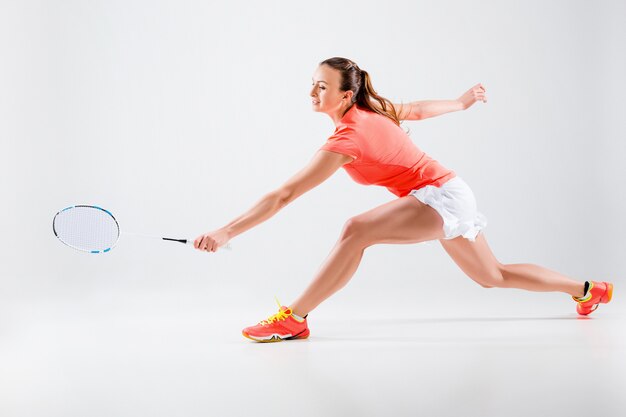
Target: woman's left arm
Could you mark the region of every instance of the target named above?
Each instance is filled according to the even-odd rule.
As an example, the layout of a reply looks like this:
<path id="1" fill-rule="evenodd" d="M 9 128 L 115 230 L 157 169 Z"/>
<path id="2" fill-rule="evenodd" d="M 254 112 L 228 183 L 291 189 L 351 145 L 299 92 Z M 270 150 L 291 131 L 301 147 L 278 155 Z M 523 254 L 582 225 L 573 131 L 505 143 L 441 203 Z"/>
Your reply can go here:
<path id="1" fill-rule="evenodd" d="M 486 89 L 479 83 L 471 88 L 456 100 L 431 100 L 417 101 L 400 105 L 394 104 L 394 107 L 401 109 L 400 114 L 407 113 L 402 119 L 409 120 L 420 120 L 437 116 L 447 113 L 461 110 L 465 110 L 473 105 L 476 101 L 480 100 L 486 103 Z"/>

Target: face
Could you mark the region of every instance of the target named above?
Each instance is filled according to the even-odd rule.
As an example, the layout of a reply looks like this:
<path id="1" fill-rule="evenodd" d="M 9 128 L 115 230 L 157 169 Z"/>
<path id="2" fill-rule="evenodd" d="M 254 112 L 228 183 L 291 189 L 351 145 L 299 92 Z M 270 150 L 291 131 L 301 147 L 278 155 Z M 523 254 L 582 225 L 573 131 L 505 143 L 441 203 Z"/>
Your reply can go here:
<path id="1" fill-rule="evenodd" d="M 330 114 L 344 110 L 349 107 L 353 93 L 352 91 L 345 92 L 340 90 L 341 76 L 340 72 L 326 65 L 320 65 L 313 74 L 312 83 L 312 88 L 310 94 L 312 98 L 312 106 L 314 111 L 322 112 Z"/>

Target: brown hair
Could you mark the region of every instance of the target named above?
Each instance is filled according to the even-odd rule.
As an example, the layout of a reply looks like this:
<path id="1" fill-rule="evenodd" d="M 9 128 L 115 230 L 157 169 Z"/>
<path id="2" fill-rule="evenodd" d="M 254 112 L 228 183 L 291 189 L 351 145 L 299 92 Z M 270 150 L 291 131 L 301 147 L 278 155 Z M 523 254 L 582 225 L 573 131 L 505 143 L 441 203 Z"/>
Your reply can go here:
<path id="1" fill-rule="evenodd" d="M 323 61 L 318 65 L 326 65 L 341 72 L 341 84 L 340 89 L 343 91 L 353 91 L 352 103 L 389 118 L 397 125 L 400 126 L 400 120 L 395 108 L 389 100 L 377 94 L 372 85 L 369 75 L 366 71 L 360 69 L 357 64 L 348 59 L 340 57 L 333 57 Z M 376 100 L 380 106 L 373 105 L 372 100 Z"/>

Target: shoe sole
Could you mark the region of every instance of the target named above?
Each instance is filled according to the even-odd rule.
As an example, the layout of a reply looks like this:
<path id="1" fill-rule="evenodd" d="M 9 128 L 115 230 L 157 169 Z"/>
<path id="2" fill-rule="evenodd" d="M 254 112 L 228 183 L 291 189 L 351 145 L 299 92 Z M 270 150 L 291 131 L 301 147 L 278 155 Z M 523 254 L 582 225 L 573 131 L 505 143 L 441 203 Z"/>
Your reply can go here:
<path id="1" fill-rule="evenodd" d="M 274 334 L 270 339 L 262 339 L 256 338 L 242 331 L 242 335 L 247 338 L 254 341 L 262 343 L 269 343 L 280 342 L 286 340 L 307 339 L 311 333 L 306 328 L 304 331 L 296 335 L 284 338 L 282 338 L 278 335 Z"/>

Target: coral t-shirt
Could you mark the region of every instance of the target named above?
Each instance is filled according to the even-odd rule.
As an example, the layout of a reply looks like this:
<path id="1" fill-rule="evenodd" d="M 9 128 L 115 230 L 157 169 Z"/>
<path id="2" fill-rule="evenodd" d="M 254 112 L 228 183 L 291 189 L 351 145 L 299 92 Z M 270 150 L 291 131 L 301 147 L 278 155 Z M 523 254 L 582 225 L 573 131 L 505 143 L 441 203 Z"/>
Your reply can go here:
<path id="1" fill-rule="evenodd" d="M 334 133 L 320 149 L 348 155 L 354 158 L 352 162 L 343 165 L 343 169 L 359 184 L 383 186 L 399 197 L 407 196 L 411 190 L 418 189 L 428 185 L 439 187 L 456 176 L 455 172 L 446 168 L 419 149 L 401 127 L 387 117 L 360 107 L 354 104 L 344 115 L 337 126 Z"/>

